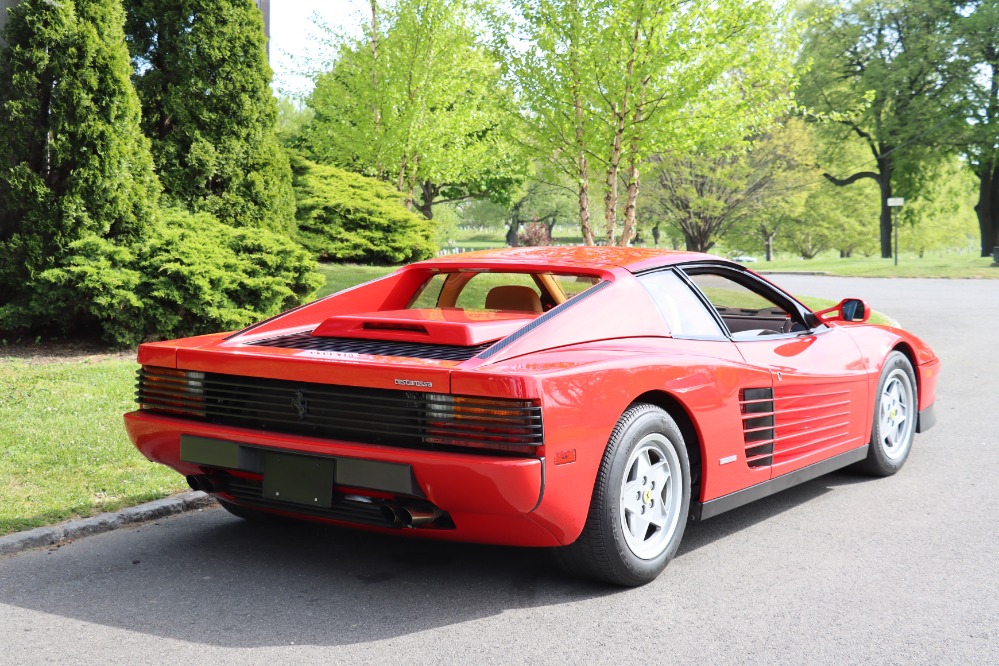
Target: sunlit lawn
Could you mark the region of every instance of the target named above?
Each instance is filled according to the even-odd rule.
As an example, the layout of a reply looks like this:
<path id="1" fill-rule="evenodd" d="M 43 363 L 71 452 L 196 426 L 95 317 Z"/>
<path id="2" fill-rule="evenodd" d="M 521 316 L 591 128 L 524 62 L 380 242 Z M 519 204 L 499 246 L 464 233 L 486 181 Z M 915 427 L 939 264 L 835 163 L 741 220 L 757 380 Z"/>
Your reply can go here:
<path id="1" fill-rule="evenodd" d="M 124 432 L 121 415 L 134 408 L 135 365 L 132 361 L 112 360 L 40 363 L 23 360 L 4 359 L 0 348 L 0 535 L 78 516 L 84 516 L 160 498 L 187 487 L 182 477 L 162 466 L 150 463 L 134 449 Z"/>
<path id="2" fill-rule="evenodd" d="M 902 254 L 899 258 L 899 265 L 895 266 L 893 259 L 854 257 L 843 259 L 836 256 L 821 256 L 811 260 L 793 259 L 779 259 L 769 262 L 761 260 L 747 265 L 755 271 L 817 272 L 843 276 L 868 277 L 915 277 L 938 278 L 982 278 L 999 279 L 999 267 L 992 267 L 992 259 L 963 254 L 953 253 L 920 257 L 914 254 Z"/>

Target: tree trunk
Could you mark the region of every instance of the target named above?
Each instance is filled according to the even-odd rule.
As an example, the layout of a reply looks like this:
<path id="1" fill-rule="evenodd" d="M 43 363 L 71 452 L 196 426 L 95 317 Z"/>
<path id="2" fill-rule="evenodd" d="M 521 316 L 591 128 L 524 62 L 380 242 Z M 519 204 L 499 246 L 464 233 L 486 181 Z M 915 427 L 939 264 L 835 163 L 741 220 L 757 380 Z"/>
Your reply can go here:
<path id="1" fill-rule="evenodd" d="M 883 155 L 877 158 L 878 171 L 868 171 L 855 173 L 847 178 L 840 179 L 828 173 L 822 174 L 826 179 L 838 186 L 846 186 L 864 178 L 870 178 L 876 181 L 880 187 L 881 210 L 879 228 L 881 254 L 883 258 L 892 258 L 892 222 L 891 209 L 887 204 L 887 199 L 892 196 L 891 181 L 893 170 L 891 158 L 883 156 L 892 152 L 894 148 L 887 146 L 880 146 L 876 154 Z"/>
<path id="2" fill-rule="evenodd" d="M 607 189 L 604 200 L 605 208 L 605 240 L 607 246 L 614 246 L 614 232 L 616 225 L 616 211 L 618 200 L 618 176 L 622 145 L 623 125 L 623 115 L 619 121 L 618 127 L 611 145 L 611 153 L 608 168 L 606 174 L 606 185 Z"/>
<path id="3" fill-rule="evenodd" d="M 879 168 L 879 182 L 881 197 L 880 232 L 881 258 L 889 259 L 893 257 L 892 246 L 892 209 L 888 205 L 888 198 L 892 196 L 891 178 L 892 170 L 890 159 L 884 158 L 878 160 Z"/>
<path id="4" fill-rule="evenodd" d="M 415 209 L 421 213 L 427 220 L 433 220 L 433 214 L 432 206 L 434 201 L 439 193 L 439 187 L 427 181 L 420 182 L 421 194 L 421 199 L 420 203 L 415 205 Z"/>
<path id="5" fill-rule="evenodd" d="M 624 227 L 618 244 L 623 247 L 629 246 L 636 224 L 636 216 L 637 198 L 639 190 L 639 180 L 640 176 L 637 162 L 633 154 L 629 161 L 628 178 L 628 183 L 625 210 Z"/>
<path id="6" fill-rule="evenodd" d="M 705 230 L 711 225 L 701 224 L 692 225 L 688 230 L 684 224 L 682 230 L 684 237 L 687 251 L 703 253 L 708 251 L 714 244 L 710 239 L 710 232 Z"/>
<path id="7" fill-rule="evenodd" d="M 522 199 L 513 206 L 510 223 L 506 235 L 506 242 L 509 247 L 519 247 L 519 231 L 521 223 L 520 214 L 524 199 Z"/>
<path id="8" fill-rule="evenodd" d="M 377 0 L 370 0 L 371 16 L 371 44 L 370 42 L 372 57 L 372 90 L 377 91 L 378 87 L 377 66 L 378 51 L 377 47 L 378 43 Z M 378 97 L 376 93 L 374 104 L 372 108 L 373 118 L 376 132 L 376 136 L 380 135 L 381 120 L 380 111 L 378 105 Z M 376 177 L 380 180 L 383 178 L 384 166 L 380 157 L 379 158 L 376 169 Z"/>
<path id="9" fill-rule="evenodd" d="M 980 181 L 979 196 L 975 209 L 979 224 L 981 245 L 981 257 L 987 257 L 992 256 L 992 252 L 999 239 L 999 224 L 997 224 L 999 216 L 999 165 L 983 165 L 975 171 Z"/>
<path id="10" fill-rule="evenodd" d="M 773 257 L 773 244 L 775 233 L 767 233 L 765 239 L 765 260 L 768 262 L 772 261 Z"/>

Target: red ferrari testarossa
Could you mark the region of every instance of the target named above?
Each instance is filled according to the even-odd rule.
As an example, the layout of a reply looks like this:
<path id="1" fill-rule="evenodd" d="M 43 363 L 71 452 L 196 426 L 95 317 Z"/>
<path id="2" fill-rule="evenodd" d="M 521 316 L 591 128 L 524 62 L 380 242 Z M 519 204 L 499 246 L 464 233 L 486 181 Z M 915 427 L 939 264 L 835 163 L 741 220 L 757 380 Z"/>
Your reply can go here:
<path id="1" fill-rule="evenodd" d="M 701 520 L 850 464 L 874 475 L 893 475 L 907 460 L 914 434 L 931 427 L 939 361 L 925 343 L 905 331 L 866 323 L 871 312 L 863 300 L 847 299 L 828 311 L 812 312 L 793 297 L 739 264 L 703 254 L 637 249 L 580 247 L 515 249 L 466 253 L 417 263 L 239 331 L 142 345 L 139 350 L 138 410 L 124 415 L 129 436 L 143 454 L 184 474 L 192 487 L 214 494 L 224 508 L 245 519 L 292 517 L 428 538 L 555 548 L 557 559 L 572 573 L 632 586 L 653 580 L 674 556 L 688 520 Z"/>

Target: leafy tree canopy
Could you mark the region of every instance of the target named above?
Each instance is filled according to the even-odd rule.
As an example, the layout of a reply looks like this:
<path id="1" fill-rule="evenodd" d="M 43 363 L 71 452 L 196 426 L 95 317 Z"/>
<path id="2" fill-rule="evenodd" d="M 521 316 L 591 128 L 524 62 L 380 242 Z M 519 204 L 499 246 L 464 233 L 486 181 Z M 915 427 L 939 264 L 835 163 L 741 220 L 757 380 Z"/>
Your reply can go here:
<path id="1" fill-rule="evenodd" d="M 469 198 L 489 198 L 503 202 L 526 173 L 527 162 L 517 149 L 509 112 L 510 88 L 501 81 L 499 66 L 478 43 L 477 4 L 467 1 L 401 0 L 383 9 L 372 3 L 373 21 L 363 40 L 339 39 L 336 57 L 329 70 L 319 76 L 309 102 L 316 115 L 303 132 L 302 146 L 314 159 L 391 182 L 428 220 L 433 216 L 432 205 Z"/>
<path id="2" fill-rule="evenodd" d="M 832 121 L 823 127 L 841 140 L 849 134 L 862 140 L 868 148 L 867 160 L 843 171 L 827 172 L 829 181 L 844 187 L 864 178 L 877 182 L 881 197 L 880 233 L 882 257 L 891 257 L 892 218 L 887 199 L 895 195 L 913 197 L 932 169 L 933 161 L 945 154 L 939 147 L 947 145 L 960 120 L 949 106 L 963 76 L 961 63 L 952 56 L 954 14 L 952 4 L 943 0 L 853 0 L 844 7 L 832 0 L 817 0 L 805 10 L 811 21 L 802 53 L 812 67 L 802 80 L 800 98 L 807 107 Z"/>

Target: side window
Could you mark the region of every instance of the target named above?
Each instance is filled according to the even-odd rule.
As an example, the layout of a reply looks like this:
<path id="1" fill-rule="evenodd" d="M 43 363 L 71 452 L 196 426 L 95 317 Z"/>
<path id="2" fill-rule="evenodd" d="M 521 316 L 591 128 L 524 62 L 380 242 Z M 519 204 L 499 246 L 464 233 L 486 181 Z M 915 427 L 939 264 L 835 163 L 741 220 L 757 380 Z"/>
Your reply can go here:
<path id="1" fill-rule="evenodd" d="M 717 322 L 702 302 L 678 276 L 671 271 L 660 271 L 639 276 L 640 281 L 655 303 L 673 335 L 678 337 L 723 338 L 724 334 Z"/>
<path id="2" fill-rule="evenodd" d="M 803 330 L 804 326 L 794 329 L 795 323 L 788 312 L 774 301 L 750 289 L 722 274 L 705 272 L 689 274 L 691 280 L 716 309 L 735 339 L 747 339 L 762 335 L 785 333 L 794 330 Z"/>

